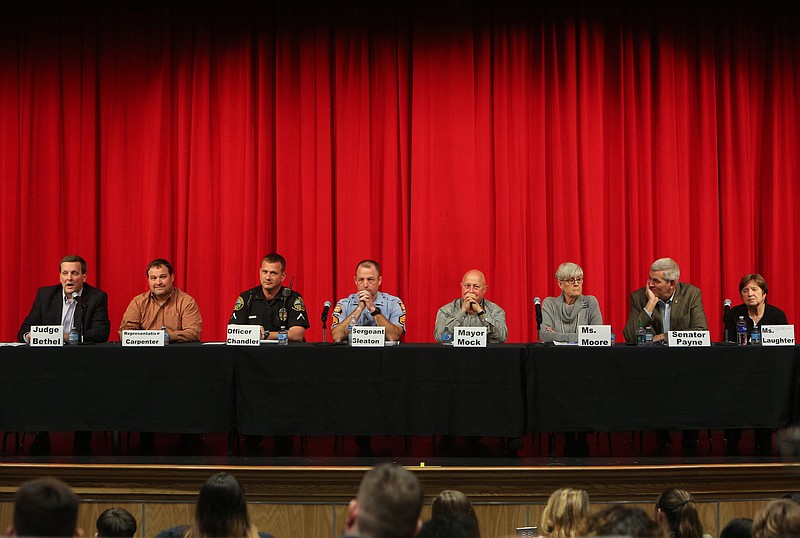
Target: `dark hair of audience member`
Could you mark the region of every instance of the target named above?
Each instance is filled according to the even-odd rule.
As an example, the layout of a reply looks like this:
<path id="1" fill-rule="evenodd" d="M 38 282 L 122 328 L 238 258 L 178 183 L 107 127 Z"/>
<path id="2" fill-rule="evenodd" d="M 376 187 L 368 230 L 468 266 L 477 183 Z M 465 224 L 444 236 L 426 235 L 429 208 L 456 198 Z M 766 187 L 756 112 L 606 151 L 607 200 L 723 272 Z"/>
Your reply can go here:
<path id="1" fill-rule="evenodd" d="M 126 509 L 116 508 L 110 508 L 101 513 L 96 522 L 97 534 L 98 538 L 133 538 L 137 529 L 137 523 L 135 519 Z"/>
<path id="2" fill-rule="evenodd" d="M 752 530 L 753 520 L 749 518 L 737 518 L 728 522 L 726 526 L 722 530 L 720 534 L 720 538 L 752 538 Z"/>
<path id="3" fill-rule="evenodd" d="M 578 526 L 589 511 L 589 497 L 587 491 L 567 487 L 558 489 L 551 494 L 542 513 L 539 529 L 539 533 L 550 538 L 569 538 L 577 536 Z"/>
<path id="4" fill-rule="evenodd" d="M 73 537 L 76 533 L 79 499 L 67 484 L 57 479 L 49 478 L 28 480 L 22 484 L 15 493 L 14 501 L 13 522 L 14 531 L 17 536 L 36 537 Z"/>
<path id="5" fill-rule="evenodd" d="M 456 490 L 443 490 L 437 497 L 433 499 L 431 507 L 432 518 L 439 517 L 446 517 L 454 515 L 464 515 L 472 520 L 477 531 L 476 537 L 480 538 L 479 525 L 477 515 L 468 497 L 460 491 Z"/>
<path id="6" fill-rule="evenodd" d="M 589 514 L 579 525 L 577 536 L 593 537 L 598 536 L 631 536 L 635 538 L 651 537 L 666 538 L 667 532 L 641 508 L 628 507 L 623 505 L 614 505 L 605 509 Z"/>
<path id="7" fill-rule="evenodd" d="M 188 538 L 206 538 L 245 537 L 250 535 L 251 531 L 245 492 L 235 477 L 222 471 L 210 477 L 201 488 L 197 500 L 194 525 L 188 528 L 185 535 Z"/>
<path id="8" fill-rule="evenodd" d="M 423 491 L 418 479 L 414 474 L 398 465 L 386 463 L 377 466 L 365 474 L 360 484 L 357 499 L 360 509 L 358 517 L 358 528 L 360 535 L 378 538 L 405 538 L 415 535 L 423 502 Z"/>
<path id="9" fill-rule="evenodd" d="M 673 534 L 674 538 L 702 538 L 703 531 L 701 522 L 691 494 L 684 490 L 671 488 L 664 491 L 658 498 L 655 505 L 658 514 L 663 514 L 663 518 L 669 531 Z M 658 520 L 661 521 L 661 515 Z"/>
<path id="10" fill-rule="evenodd" d="M 424 523 L 417 538 L 478 538 L 480 537 L 477 521 L 467 514 L 461 513 L 453 513 L 446 516 L 436 516 Z"/>
<path id="11" fill-rule="evenodd" d="M 800 536 L 800 504 L 788 499 L 778 499 L 770 502 L 764 509 L 757 513 L 753 521 L 752 532 L 753 538 L 774 538 L 792 536 Z"/>
<path id="12" fill-rule="evenodd" d="M 787 493 L 781 496 L 782 499 L 787 499 L 791 500 L 800 504 L 800 493 Z"/>

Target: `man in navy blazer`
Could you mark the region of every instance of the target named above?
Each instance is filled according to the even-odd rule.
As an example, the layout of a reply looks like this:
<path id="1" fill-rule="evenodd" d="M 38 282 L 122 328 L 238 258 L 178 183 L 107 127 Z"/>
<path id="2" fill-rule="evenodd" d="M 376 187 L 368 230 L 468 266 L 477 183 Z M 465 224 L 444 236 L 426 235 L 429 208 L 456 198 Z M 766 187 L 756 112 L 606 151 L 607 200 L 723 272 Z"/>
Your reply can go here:
<path id="1" fill-rule="evenodd" d="M 85 283 L 87 275 L 87 263 L 82 257 L 75 255 L 64 256 L 59 265 L 61 284 L 39 288 L 30 312 L 23 322 L 18 334 L 19 342 L 29 342 L 31 325 L 62 325 L 65 342 L 69 332 L 74 326 L 80 334 L 83 325 L 83 342 L 107 342 L 110 332 L 110 323 L 108 315 L 108 298 L 106 293 Z M 31 453 L 47 453 L 50 448 L 50 437 L 48 432 L 38 432 L 30 448 Z M 91 432 L 75 432 L 73 444 L 77 450 L 88 451 L 91 441 Z"/>
<path id="2" fill-rule="evenodd" d="M 106 293 L 85 283 L 87 276 L 87 263 L 81 256 L 70 255 L 63 258 L 60 263 L 60 285 L 39 287 L 30 312 L 23 322 L 18 334 L 19 342 L 29 342 L 29 335 L 32 325 L 61 325 L 64 329 L 64 340 L 73 326 L 80 332 L 83 323 L 83 342 L 107 342 L 110 332 L 110 323 L 108 315 L 108 298 Z M 72 297 L 77 293 L 77 297 Z"/>

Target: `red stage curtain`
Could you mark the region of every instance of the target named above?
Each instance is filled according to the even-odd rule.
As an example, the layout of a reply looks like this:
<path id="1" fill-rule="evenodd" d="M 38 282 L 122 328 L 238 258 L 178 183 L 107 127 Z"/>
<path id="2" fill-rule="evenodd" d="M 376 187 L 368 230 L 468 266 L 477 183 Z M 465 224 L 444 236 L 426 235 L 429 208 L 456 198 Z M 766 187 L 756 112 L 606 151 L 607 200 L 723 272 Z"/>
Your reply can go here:
<path id="1" fill-rule="evenodd" d="M 507 309 L 511 341 L 535 340 L 532 298 L 556 294 L 555 269 L 563 261 L 575 261 L 585 268 L 585 293 L 598 296 L 604 317 L 621 339 L 629 291 L 643 285 L 652 260 L 667 255 L 678 260 L 684 280 L 702 287 L 713 339 L 721 337 L 721 302 L 728 296 L 738 305 L 738 278 L 747 272 L 761 272 L 770 284 L 769 298 L 794 321 L 800 299 L 786 279 L 799 269 L 797 204 L 799 172 L 800 9 L 795 2 L 468 2 L 279 2 L 20 2 L 0 4 L 0 172 L 2 176 L 0 259 L 6 272 L 4 301 L 0 302 L 0 340 L 13 340 L 38 286 L 57 283 L 57 260 L 75 252 L 89 261 L 89 282 L 109 292 L 113 328 L 133 295 L 146 290 L 145 265 L 156 256 L 173 261 L 177 285 L 197 298 L 204 318 L 203 340 L 220 340 L 237 293 L 256 284 L 261 256 L 276 249 L 288 259 L 287 272 L 307 301 L 312 325 L 309 341 L 322 338 L 318 316 L 322 303 L 352 293 L 355 263 L 374 257 L 383 265 L 383 290 L 402 297 L 408 308 L 408 341 L 431 341 L 436 308 L 458 296 L 462 272 L 475 266 L 488 274 L 489 298 Z"/>

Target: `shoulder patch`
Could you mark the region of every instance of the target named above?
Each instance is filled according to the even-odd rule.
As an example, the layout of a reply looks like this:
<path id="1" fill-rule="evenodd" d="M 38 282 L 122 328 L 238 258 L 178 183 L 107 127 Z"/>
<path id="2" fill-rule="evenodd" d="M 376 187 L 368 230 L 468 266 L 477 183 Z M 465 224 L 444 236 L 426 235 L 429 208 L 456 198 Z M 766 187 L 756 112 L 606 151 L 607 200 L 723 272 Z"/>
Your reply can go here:
<path id="1" fill-rule="evenodd" d="M 237 299 L 234 307 L 234 311 L 238 311 L 242 309 L 244 305 L 244 303 L 243 299 L 240 295 Z"/>
<path id="2" fill-rule="evenodd" d="M 298 312 L 302 312 L 305 311 L 305 307 L 302 299 L 299 295 L 295 300 L 292 306 L 292 309 Z"/>

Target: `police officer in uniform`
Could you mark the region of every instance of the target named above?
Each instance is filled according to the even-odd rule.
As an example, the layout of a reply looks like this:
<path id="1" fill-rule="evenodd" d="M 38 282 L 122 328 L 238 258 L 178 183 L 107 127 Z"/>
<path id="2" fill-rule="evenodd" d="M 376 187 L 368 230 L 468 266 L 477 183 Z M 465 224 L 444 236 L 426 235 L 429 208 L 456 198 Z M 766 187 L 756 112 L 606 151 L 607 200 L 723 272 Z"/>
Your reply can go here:
<path id="1" fill-rule="evenodd" d="M 276 340 L 282 325 L 286 327 L 289 341 L 304 342 L 304 334 L 309 325 L 308 317 L 302 297 L 298 292 L 284 287 L 282 283 L 286 277 L 286 261 L 280 254 L 270 253 L 263 258 L 260 270 L 260 285 L 241 293 L 237 299 L 229 323 L 233 324 L 261 326 L 261 339 Z M 280 312 L 283 307 L 286 311 L 287 317 L 285 322 L 280 321 Z"/>

